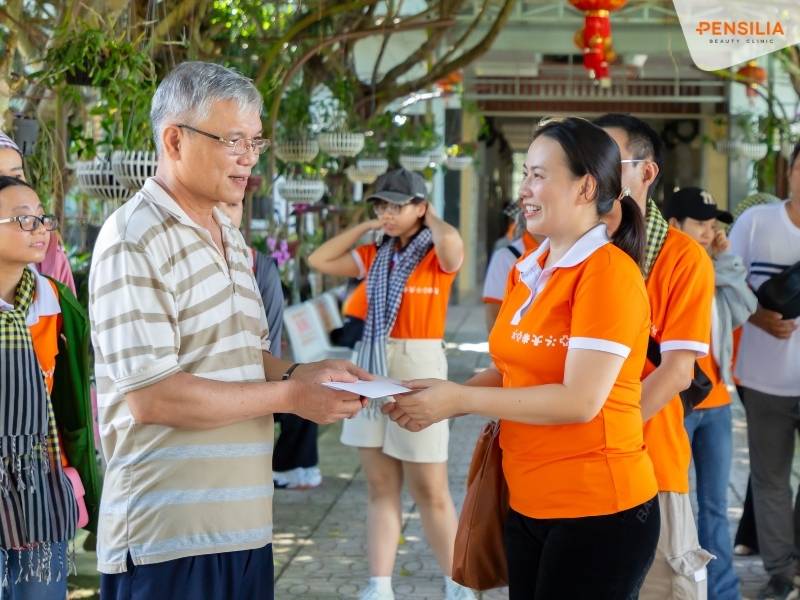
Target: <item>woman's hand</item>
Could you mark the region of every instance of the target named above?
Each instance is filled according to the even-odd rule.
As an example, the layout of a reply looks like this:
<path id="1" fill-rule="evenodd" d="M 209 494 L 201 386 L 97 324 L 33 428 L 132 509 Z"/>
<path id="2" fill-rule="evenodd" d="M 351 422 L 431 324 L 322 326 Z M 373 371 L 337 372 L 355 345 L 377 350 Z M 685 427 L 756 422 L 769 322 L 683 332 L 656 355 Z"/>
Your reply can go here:
<path id="1" fill-rule="evenodd" d="M 380 219 L 375 218 L 362 223 L 362 227 L 363 227 L 365 231 L 374 231 L 379 230 L 383 228 L 383 226 Z"/>
<path id="2" fill-rule="evenodd" d="M 460 402 L 462 395 L 462 386 L 446 381 L 434 379 L 406 381 L 402 384 L 414 391 L 410 393 L 395 396 L 396 406 L 394 410 L 398 418 L 393 420 L 403 419 L 408 418 L 408 423 L 424 428 L 432 424 L 450 418 L 464 411 L 460 408 Z"/>
<path id="3" fill-rule="evenodd" d="M 723 229 L 718 229 L 715 233 L 711 246 L 711 254 L 716 257 L 728 251 L 730 243 Z"/>

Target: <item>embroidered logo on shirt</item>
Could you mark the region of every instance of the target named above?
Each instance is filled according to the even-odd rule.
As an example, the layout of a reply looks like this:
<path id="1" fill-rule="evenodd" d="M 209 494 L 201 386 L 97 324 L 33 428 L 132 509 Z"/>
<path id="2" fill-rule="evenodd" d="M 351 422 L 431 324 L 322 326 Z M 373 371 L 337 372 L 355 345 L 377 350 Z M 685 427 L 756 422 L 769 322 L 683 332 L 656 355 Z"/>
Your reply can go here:
<path id="1" fill-rule="evenodd" d="M 511 338 L 514 341 L 525 345 L 529 344 L 536 347 L 543 346 L 548 348 L 552 348 L 557 346 L 568 347 L 570 338 L 567 334 L 559 337 L 548 335 L 533 334 L 517 329 L 512 331 Z"/>
<path id="2" fill-rule="evenodd" d="M 411 286 L 404 287 L 404 293 L 409 294 L 434 295 L 439 295 L 440 291 L 441 290 L 437 287 Z"/>

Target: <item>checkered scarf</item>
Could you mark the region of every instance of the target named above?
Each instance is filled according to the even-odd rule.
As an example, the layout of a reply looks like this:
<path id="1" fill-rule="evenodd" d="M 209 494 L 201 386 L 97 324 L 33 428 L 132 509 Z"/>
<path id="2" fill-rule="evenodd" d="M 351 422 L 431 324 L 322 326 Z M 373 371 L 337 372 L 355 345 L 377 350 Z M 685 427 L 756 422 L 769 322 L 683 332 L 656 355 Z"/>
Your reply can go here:
<path id="1" fill-rule="evenodd" d="M 649 198 L 647 202 L 645 222 L 646 222 L 646 247 L 644 268 L 643 272 L 645 279 L 649 276 L 651 270 L 662 248 L 667 236 L 669 225 L 662 215 L 654 200 Z"/>
<path id="2" fill-rule="evenodd" d="M 0 452 L 0 553 L 12 549 L 27 551 L 28 556 L 25 560 L 26 580 L 32 577 L 48 583 L 56 574 L 50 572 L 50 543 L 68 540 L 74 535 L 77 509 L 71 486 L 61 468 L 53 412 L 44 377 L 38 362 L 26 318 L 35 298 L 36 276 L 26 268 L 18 285 L 12 310 L 0 312 Z M 0 574 L 4 586 L 7 574 Z"/>
<path id="3" fill-rule="evenodd" d="M 386 354 L 386 345 L 389 334 L 394 326 L 408 277 L 432 247 L 432 234 L 429 228 L 424 227 L 399 253 L 396 262 L 392 266 L 397 238 L 388 238 L 380 247 L 368 273 L 367 286 L 368 310 L 362 339 L 357 355 L 357 364 L 372 374 L 385 377 L 388 373 Z M 380 403 L 370 403 L 368 410 L 369 416 L 377 416 Z"/>

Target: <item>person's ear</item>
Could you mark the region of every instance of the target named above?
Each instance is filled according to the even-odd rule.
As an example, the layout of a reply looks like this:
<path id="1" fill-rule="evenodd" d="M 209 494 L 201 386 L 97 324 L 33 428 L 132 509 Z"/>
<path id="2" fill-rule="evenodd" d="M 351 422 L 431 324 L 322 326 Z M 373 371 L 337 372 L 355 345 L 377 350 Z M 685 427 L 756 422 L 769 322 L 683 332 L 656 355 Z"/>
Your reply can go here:
<path id="1" fill-rule="evenodd" d="M 678 229 L 682 229 L 681 226 L 680 222 L 675 217 L 671 217 L 668 221 L 669 225 Z"/>
<path id="2" fill-rule="evenodd" d="M 581 204 L 586 204 L 594 202 L 597 194 L 597 183 L 594 177 L 587 174 L 582 177 L 583 181 L 580 188 L 578 203 Z"/>
<path id="3" fill-rule="evenodd" d="M 642 171 L 642 182 L 647 189 L 655 182 L 658 176 L 659 172 L 659 168 L 657 164 L 653 161 L 647 160 L 644 164 Z"/>
<path id="4" fill-rule="evenodd" d="M 416 205 L 416 214 L 418 218 L 422 218 L 426 216 L 428 206 L 428 202 L 426 200 L 425 202 L 421 202 Z"/>
<path id="5" fill-rule="evenodd" d="M 183 133 L 181 129 L 174 125 L 168 125 L 162 132 L 161 140 L 164 153 L 172 160 L 178 160 L 180 156 Z"/>

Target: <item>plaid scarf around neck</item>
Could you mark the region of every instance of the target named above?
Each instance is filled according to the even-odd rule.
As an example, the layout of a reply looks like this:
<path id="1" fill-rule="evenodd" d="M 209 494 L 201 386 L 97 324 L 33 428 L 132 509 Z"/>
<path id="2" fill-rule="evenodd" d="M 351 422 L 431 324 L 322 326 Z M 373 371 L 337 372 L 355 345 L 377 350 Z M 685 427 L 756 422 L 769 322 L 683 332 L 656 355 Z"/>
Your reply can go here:
<path id="1" fill-rule="evenodd" d="M 644 277 L 646 280 L 662 248 L 667 236 L 669 225 L 662 215 L 654 200 L 648 198 L 646 209 L 645 221 L 646 227 L 646 243 L 645 260 L 643 272 Z"/>
<path id="2" fill-rule="evenodd" d="M 368 310 L 362 339 L 358 350 L 356 362 L 362 368 L 375 375 L 386 377 L 388 373 L 386 350 L 387 339 L 395 323 L 408 277 L 432 247 L 432 234 L 429 228 L 424 227 L 398 254 L 396 262 L 392 265 L 396 250 L 396 238 L 389 238 L 380 247 L 368 273 L 367 286 Z M 372 401 L 367 409 L 370 418 L 378 417 L 381 403 Z"/>
<path id="3" fill-rule="evenodd" d="M 34 300 L 36 289 L 36 276 L 26 267 L 17 288 L 13 310 L 0 311 L 0 447 L 0 517 L 0 552 L 7 554 L 9 550 L 18 550 L 29 555 L 19 560 L 26 572 L 24 578 L 48 582 L 54 577 L 66 576 L 66 568 L 56 573 L 51 572 L 51 543 L 67 541 L 74 535 L 77 516 L 77 507 L 71 485 L 64 474 L 58 458 L 56 433 L 53 429 L 52 410 L 44 376 L 39 365 L 26 319 Z M 0 573 L 1 585 L 7 585 L 7 573 Z"/>

